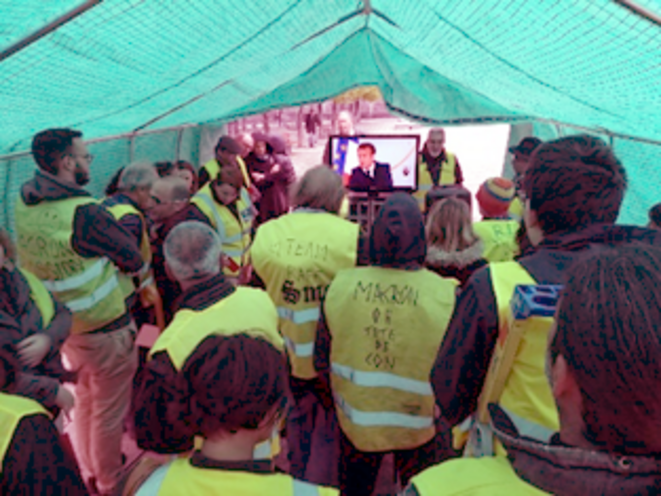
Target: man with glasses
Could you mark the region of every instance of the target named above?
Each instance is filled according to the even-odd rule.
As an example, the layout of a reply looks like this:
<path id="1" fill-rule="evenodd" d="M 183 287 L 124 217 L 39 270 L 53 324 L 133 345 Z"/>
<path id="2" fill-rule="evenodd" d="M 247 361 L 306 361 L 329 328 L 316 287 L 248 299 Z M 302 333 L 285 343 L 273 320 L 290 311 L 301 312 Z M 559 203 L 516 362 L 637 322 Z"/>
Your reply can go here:
<path id="1" fill-rule="evenodd" d="M 137 274 L 144 264 L 134 237 L 121 227 L 108 211 L 82 187 L 89 182 L 91 157 L 79 131 L 67 129 L 49 129 L 36 134 L 32 143 L 32 152 L 38 167 L 34 177 L 23 185 L 16 206 L 16 225 L 19 257 L 22 265 L 41 279 L 45 285 L 73 314 L 71 333 L 62 350 L 77 373 L 75 421 L 78 457 L 84 478 L 95 481 L 99 493 L 106 494 L 112 491 L 119 477 L 122 466 L 121 452 L 122 422 L 128 408 L 133 376 L 138 362 L 134 346 L 135 326 L 127 310 L 120 282 L 121 273 Z"/>

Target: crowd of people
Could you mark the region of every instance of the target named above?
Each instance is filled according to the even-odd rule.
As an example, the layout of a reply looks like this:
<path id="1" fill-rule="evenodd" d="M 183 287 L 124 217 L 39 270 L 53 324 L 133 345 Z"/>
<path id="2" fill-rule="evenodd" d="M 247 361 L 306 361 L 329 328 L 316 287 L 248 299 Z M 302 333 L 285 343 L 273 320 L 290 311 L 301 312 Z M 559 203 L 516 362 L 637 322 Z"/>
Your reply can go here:
<path id="1" fill-rule="evenodd" d="M 0 449 L 2 494 L 190 495 L 335 494 L 350 496 L 381 494 L 419 495 L 658 494 L 661 490 L 661 418 L 656 411 L 656 386 L 661 384 L 661 207 L 653 207 L 647 227 L 615 225 L 628 183 L 625 168 L 605 142 L 585 134 L 544 142 L 529 136 L 510 149 L 515 176 L 488 178 L 473 197 L 463 186 L 463 173 L 457 157 L 445 147 L 445 130 L 431 129 L 418 159 L 418 192 L 383 193 L 384 202 L 367 233 L 346 214 L 347 191 L 328 160 L 296 179 L 284 139 L 259 133 L 219 137 L 214 158 L 197 170 L 189 162 L 134 162 L 120 169 L 100 200 L 86 191 L 93 161 L 80 131 L 50 128 L 35 135 L 31 149 L 38 168 L 17 198 L 15 237 L 0 232 Z M 133 438 L 144 454 L 129 467 L 122 452 L 122 436 Z M 158 327 L 156 341 L 138 350 L 136 335 Z M 340 134 L 356 134 L 348 116 L 340 115 Z M 62 433 L 71 421 L 73 436 Z M 473 222 L 474 207 L 483 218 Z"/>

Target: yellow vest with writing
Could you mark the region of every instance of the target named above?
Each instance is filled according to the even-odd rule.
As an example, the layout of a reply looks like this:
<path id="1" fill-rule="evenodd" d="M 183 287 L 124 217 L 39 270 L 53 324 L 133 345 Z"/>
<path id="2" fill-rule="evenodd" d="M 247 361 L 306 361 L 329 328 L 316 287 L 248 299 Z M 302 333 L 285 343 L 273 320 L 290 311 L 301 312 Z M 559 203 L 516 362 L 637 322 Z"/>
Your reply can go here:
<path id="1" fill-rule="evenodd" d="M 452 279 L 445 279 L 425 269 L 410 271 L 371 267 L 340 271 L 328 290 L 324 305 L 326 319 L 332 339 L 331 360 L 331 380 L 341 429 L 360 451 L 385 451 L 415 448 L 431 440 L 435 436 L 434 417 L 434 397 L 429 381 L 432 366 L 451 317 L 455 302 L 455 293 L 458 283 Z"/>
<path id="2" fill-rule="evenodd" d="M 120 203 L 105 207 L 118 222 L 126 215 L 137 215 L 142 221 L 143 230 L 140 242 L 140 250 L 143 262 L 143 266 L 138 277 L 140 284 L 136 289 L 133 277 L 123 274 L 120 275 L 120 281 L 126 298 L 137 290 L 141 289 L 149 285 L 153 285 L 154 281 L 151 269 L 151 257 L 152 259 L 151 247 L 146 227 L 145 218 L 137 208 L 130 204 L 118 204 Z"/>
<path id="3" fill-rule="evenodd" d="M 484 247 L 483 257 L 490 262 L 503 262 L 513 260 L 519 249 L 516 238 L 516 235 L 519 228 L 519 223 L 515 220 L 507 220 L 509 219 L 495 220 L 484 220 L 473 224 L 474 233 L 483 241 Z"/>
<path id="4" fill-rule="evenodd" d="M 99 328 L 121 317 L 126 311 L 123 291 L 119 283 L 118 270 L 108 258 L 83 258 L 74 251 L 71 244 L 75 211 L 79 206 L 98 202 L 90 197 L 79 197 L 41 203 L 29 206 L 19 198 L 15 210 L 18 240 L 17 245 L 21 265 L 38 277 L 52 294 L 73 312 L 73 322 L 71 332 L 75 334 L 88 332 Z"/>
<path id="5" fill-rule="evenodd" d="M 220 165 L 217 159 L 212 159 L 203 165 L 203 168 L 207 171 L 209 178 L 210 182 L 214 180 L 217 176 L 220 171 Z M 245 162 L 241 156 L 237 155 L 236 158 L 238 164 L 241 171 L 245 188 L 249 189 L 251 185 L 251 181 L 249 173 Z"/>
<path id="6" fill-rule="evenodd" d="M 23 418 L 34 415 L 42 414 L 51 419 L 51 415 L 46 411 L 44 407 L 34 400 L 20 396 L 0 392 L 0 474 L 4 465 L 4 459 L 7 451 L 10 445 L 16 429 Z"/>
<path id="7" fill-rule="evenodd" d="M 237 470 L 229 470 L 202 468 L 191 465 L 188 459 L 179 459 L 157 469 L 140 488 L 142 494 L 158 496 L 179 496 L 183 495 L 198 496 L 218 495 L 237 496 L 263 496 L 267 495 L 280 496 L 335 496 L 340 493 L 334 489 L 320 487 L 310 483 L 296 480 L 289 475 L 277 473 L 259 473 Z"/>
<path id="8" fill-rule="evenodd" d="M 236 277 L 240 274 L 240 268 L 249 265 L 249 252 L 251 240 L 251 231 L 254 218 L 254 210 L 246 188 L 241 189 L 239 198 L 236 202 L 236 208 L 239 214 L 237 218 L 228 207 L 216 201 L 213 196 L 210 184 L 207 184 L 190 199 L 209 220 L 214 228 L 218 233 L 222 243 L 222 253 L 234 261 L 235 267 L 225 266 L 223 271 L 227 276 Z"/>
<path id="9" fill-rule="evenodd" d="M 548 334 L 553 322 L 552 318 L 536 317 L 521 322 L 526 328 L 517 350 L 511 370 L 498 403 L 508 414 L 521 434 L 541 440 L 545 440 L 559 428 L 558 413 L 545 370 Z M 532 285 L 537 284 L 530 274 L 516 261 L 490 264 L 492 283 L 498 311 L 498 339 L 494 353 L 500 353 L 511 324 L 510 304 L 516 285 Z M 505 453 L 498 442 L 495 449 L 499 453 Z"/>
<path id="10" fill-rule="evenodd" d="M 314 345 L 320 301 L 338 270 L 355 266 L 359 231 L 358 225 L 326 212 L 299 210 L 268 222 L 260 226 L 251 249 L 253 267 L 264 283 L 268 292 L 278 309 L 280 331 L 285 338 L 294 377 L 311 380 L 317 375 L 313 365 Z"/>
<path id="11" fill-rule="evenodd" d="M 433 180 L 426 163 L 422 154 L 420 153 L 418 163 L 418 188 L 414 195 L 417 200 L 421 210 L 424 211 L 425 207 L 425 199 L 426 195 L 434 186 Z M 446 160 L 442 164 L 438 185 L 451 185 L 456 184 L 456 159 L 454 154 L 446 151 Z"/>
<path id="12" fill-rule="evenodd" d="M 47 328 L 54 316 L 55 310 L 53 299 L 51 295 L 40 280 L 35 275 L 20 267 L 20 272 L 26 280 L 30 288 L 31 292 L 30 297 L 33 301 L 39 310 L 42 318 L 42 328 Z"/>
<path id="13" fill-rule="evenodd" d="M 170 324 L 159 336 L 149 353 L 150 358 L 159 351 L 165 351 L 176 370 L 181 370 L 188 358 L 202 341 L 211 335 L 227 336 L 242 333 L 265 339 L 278 348 L 284 350 L 284 344 L 277 327 L 277 313 L 274 305 L 267 293 L 259 289 L 238 286 L 233 293 L 205 309 L 199 311 L 185 308 L 178 311 Z"/>
<path id="14" fill-rule="evenodd" d="M 429 468 L 414 477 L 411 481 L 419 496 L 541 496 L 547 494 L 522 480 L 517 476 L 506 457 L 462 458 L 448 461 Z"/>

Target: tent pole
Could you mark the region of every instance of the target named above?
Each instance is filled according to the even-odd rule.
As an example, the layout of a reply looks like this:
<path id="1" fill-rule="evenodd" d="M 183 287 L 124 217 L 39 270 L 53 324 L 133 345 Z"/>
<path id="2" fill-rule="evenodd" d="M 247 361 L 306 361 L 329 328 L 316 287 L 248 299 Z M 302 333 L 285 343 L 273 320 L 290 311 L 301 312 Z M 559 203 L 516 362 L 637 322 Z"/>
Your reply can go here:
<path id="1" fill-rule="evenodd" d="M 614 2 L 629 10 L 635 14 L 661 27 L 661 16 L 639 5 L 632 0 L 614 0 Z"/>
<path id="2" fill-rule="evenodd" d="M 0 62 L 19 52 L 36 41 L 56 30 L 65 24 L 102 2 L 104 0 L 88 0 L 76 8 L 58 18 L 4 50 L 0 54 Z"/>

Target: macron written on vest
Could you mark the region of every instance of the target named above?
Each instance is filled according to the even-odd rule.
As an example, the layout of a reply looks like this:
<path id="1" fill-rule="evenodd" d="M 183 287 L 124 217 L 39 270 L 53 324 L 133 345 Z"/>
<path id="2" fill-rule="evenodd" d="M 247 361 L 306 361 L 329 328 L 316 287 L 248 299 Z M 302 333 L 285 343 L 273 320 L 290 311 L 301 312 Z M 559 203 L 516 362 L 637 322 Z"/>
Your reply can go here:
<path id="1" fill-rule="evenodd" d="M 356 262 L 359 226 L 328 212 L 301 209 L 264 224 L 258 230 L 251 250 L 254 269 L 264 282 L 268 292 L 277 307 L 280 331 L 285 338 L 294 377 L 312 379 L 317 376 L 313 363 L 315 334 L 320 314 L 319 305 L 332 279 L 339 270 L 355 266 Z"/>
<path id="2" fill-rule="evenodd" d="M 324 305 L 325 316 L 332 339 L 331 360 L 331 383 L 336 402 L 340 426 L 352 443 L 361 451 L 384 451 L 410 449 L 423 445 L 435 436 L 434 411 L 435 401 L 429 378 L 438 348 L 446 331 L 454 308 L 457 283 L 454 279 L 445 279 L 425 269 L 414 271 L 367 267 L 341 271 L 330 286 Z"/>

